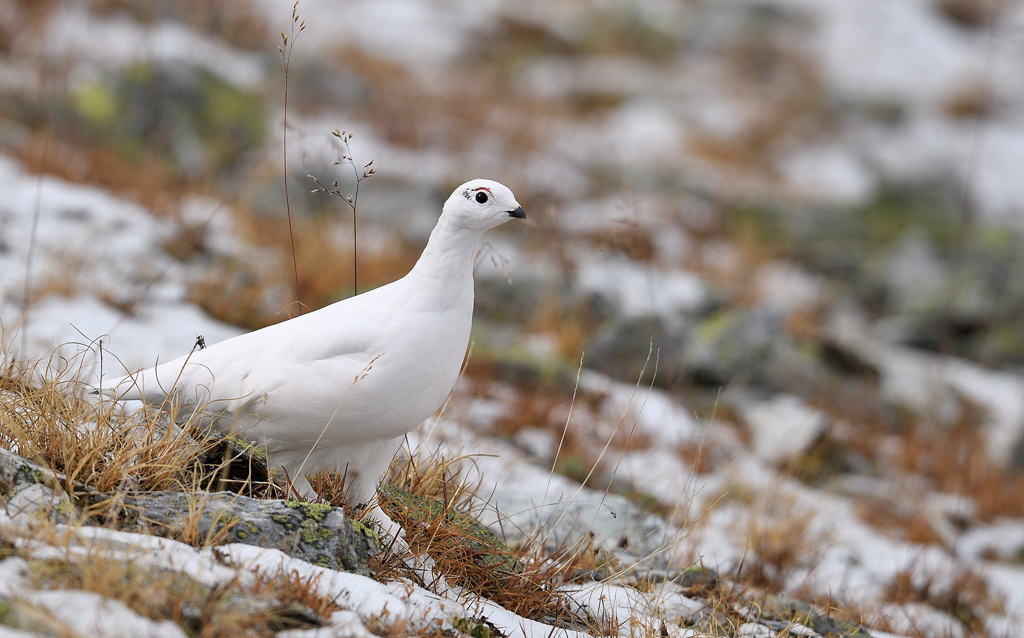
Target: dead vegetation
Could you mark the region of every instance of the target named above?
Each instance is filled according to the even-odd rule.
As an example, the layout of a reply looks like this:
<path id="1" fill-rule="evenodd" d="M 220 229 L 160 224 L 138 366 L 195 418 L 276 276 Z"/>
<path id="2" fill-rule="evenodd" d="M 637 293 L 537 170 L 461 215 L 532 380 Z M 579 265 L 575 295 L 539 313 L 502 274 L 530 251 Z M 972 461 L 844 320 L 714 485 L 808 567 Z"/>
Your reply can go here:
<path id="1" fill-rule="evenodd" d="M 115 403 L 88 401 L 81 393 L 88 391 L 66 367 L 54 379 L 37 381 L 11 363 L 0 377 L 0 445 L 27 458 L 52 469 L 65 477 L 64 491 L 73 492 L 77 483 L 107 492 L 129 489 L 149 491 L 195 487 L 198 456 L 206 450 L 187 437 L 184 429 L 169 427 L 159 413 L 144 412 L 126 419 Z"/>
<path id="2" fill-rule="evenodd" d="M 274 574 L 256 573 L 254 578 L 240 578 L 211 587 L 203 584 L 181 572 L 148 567 L 133 561 L 108 557 L 99 551 L 82 554 L 69 552 L 61 559 L 29 559 L 25 583 L 35 590 L 71 590 L 95 593 L 105 598 L 119 601 L 141 616 L 157 621 L 168 620 L 184 629 L 189 635 L 215 638 L 241 636 L 272 636 L 282 630 L 314 628 L 325 625 L 331 613 L 340 607 L 316 593 L 316 579 L 284 571 Z"/>

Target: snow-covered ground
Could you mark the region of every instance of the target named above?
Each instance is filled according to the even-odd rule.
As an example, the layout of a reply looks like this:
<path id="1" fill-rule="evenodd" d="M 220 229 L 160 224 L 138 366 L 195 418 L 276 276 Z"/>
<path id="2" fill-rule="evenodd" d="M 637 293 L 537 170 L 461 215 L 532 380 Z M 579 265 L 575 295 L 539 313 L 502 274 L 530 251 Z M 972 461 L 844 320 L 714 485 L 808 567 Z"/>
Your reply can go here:
<path id="1" fill-rule="evenodd" d="M 675 4 L 644 2 L 625 10 L 603 2 L 435 2 L 302 0 L 297 9 L 307 28 L 295 39 L 288 153 L 294 185 L 308 186 L 305 173 L 326 174 L 338 153 L 330 129 L 354 129 L 357 157 L 370 159 L 386 181 L 361 184 L 361 245 L 382 252 L 396 236 L 421 243 L 434 219 L 406 204 L 474 173 L 502 179 L 522 195 L 532 228 L 492 240 L 512 280 L 510 296 L 546 280 L 624 322 L 654 317 L 662 323 L 639 341 L 680 334 L 708 337 L 727 324 L 697 321 L 724 309 L 756 307 L 788 329 L 818 312 L 814 334 L 872 369 L 886 409 L 950 430 L 963 418 L 975 419 L 988 462 L 1018 478 L 1024 429 L 1024 377 L 1018 369 L 900 344 L 830 277 L 770 253 L 749 273 L 749 247 L 716 235 L 714 212 L 735 202 L 758 202 L 819 216 L 869 205 L 891 189 L 946 187 L 985 228 L 1024 230 L 1024 91 L 1021 2 L 1004 2 L 981 26 L 950 17 L 969 0 L 769 0 Z M 899 429 L 878 435 L 871 453 L 855 449 L 837 478 L 822 484 L 798 480 L 786 466 L 828 439 L 862 444 L 864 424 L 794 387 L 779 364 L 778 384 L 722 383 L 721 408 L 705 410 L 689 392 L 589 364 L 594 352 L 584 352 L 575 403 L 567 392 L 542 419 L 563 424 L 587 459 L 600 458 L 602 471 L 586 485 L 551 471 L 561 436 L 545 421 L 504 429 L 536 390 L 504 380 L 464 378 L 442 415 L 409 438 L 411 446 L 472 456 L 467 472 L 490 502 L 491 524 L 505 532 L 545 528 L 564 542 L 591 531 L 595 544 L 629 562 L 654 554 L 663 568 L 701 564 L 729 575 L 769 554 L 775 541 L 796 549 L 775 587 L 789 594 L 856 606 L 867 620 L 909 635 L 1017 635 L 1024 624 L 1024 520 L 1017 505 L 980 516 L 981 495 L 938 485 L 933 476 L 871 462 L 901 448 Z M 166 249 L 181 227 L 201 228 L 208 253 L 274 265 L 277 258 L 233 222 L 251 202 L 248 195 L 183 193 L 168 217 L 128 192 L 29 170 L 28 125 L 13 110 L 0 112 L 0 330 L 7 359 L 69 359 L 88 382 L 181 354 L 202 334 L 209 344 L 241 333 L 193 304 L 189 288 L 220 262 L 173 258 Z M 33 37 L 15 38 L 0 60 L 0 90 L 11 97 L 40 91 L 47 62 L 64 68 L 63 90 L 71 94 L 142 62 L 206 71 L 228 85 L 265 97 L 270 137 L 248 175 L 271 175 L 258 185 L 242 180 L 257 199 L 280 187 L 281 125 L 281 66 L 275 34 L 262 49 L 243 49 L 172 15 L 144 21 L 130 11 L 96 12 L 86 3 L 57 3 Z M 466 595 L 439 596 L 405 583 L 382 583 L 317 567 L 274 551 L 236 545 L 206 549 L 109 530 L 80 528 L 72 545 L 186 573 L 212 587 L 260 568 L 316 575 L 320 594 L 343 601 L 329 628 L 279 635 L 370 635 L 367 623 L 386 612 L 409 621 L 411 634 L 485 615 L 504 635 L 549 636 L 555 630 Z M 19 594 L 82 635 L 183 635 L 179 627 L 142 618 L 115 602 L 78 592 L 21 590 L 21 558 L 0 560 L 0 596 Z M 558 352 L 565 335 L 539 319 L 495 328 L 490 316 L 478 347 L 529 355 L 531 363 L 575 371 L 581 354 Z M 676 592 L 643 592 L 615 583 L 595 583 L 574 593 L 578 601 L 620 616 L 683 617 L 694 601 Z M 893 280 L 906 297 L 947 287 L 925 255 L 907 250 Z M 965 575 L 977 575 L 988 592 L 970 611 L 981 619 L 970 626 L 934 602 L 955 595 Z M 265 0 L 251 6 L 270 34 L 289 33 L 291 4 Z M 352 96 L 376 92 L 425 104 L 384 113 Z M 0 25 L 26 20 L 22 3 L 0 2 Z M 505 275 L 484 258 L 477 276 L 489 287 Z M 624 491 L 653 498 L 659 519 L 621 495 Z M 652 357 L 671 375 L 670 343 L 659 343 Z M 619 44 L 600 41 L 601 29 L 632 28 Z M 895 597 L 892 586 L 904 578 L 916 595 Z M 340 99 L 309 98 L 311 84 Z M 57 550 L 42 543 L 28 546 L 37 556 Z M 916 534 L 903 522 L 914 519 L 930 531 Z M 0 526 L 26 524 L 0 513 Z M 670 635 L 692 635 L 674 624 Z"/>

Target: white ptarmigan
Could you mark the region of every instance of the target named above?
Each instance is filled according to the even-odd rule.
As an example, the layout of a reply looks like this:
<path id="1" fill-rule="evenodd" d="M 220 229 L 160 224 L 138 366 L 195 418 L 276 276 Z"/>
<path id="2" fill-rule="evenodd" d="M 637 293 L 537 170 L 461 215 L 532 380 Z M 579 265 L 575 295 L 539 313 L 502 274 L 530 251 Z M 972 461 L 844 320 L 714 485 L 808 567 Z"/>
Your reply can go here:
<path id="1" fill-rule="evenodd" d="M 265 447 L 271 467 L 285 469 L 294 489 L 305 498 L 315 494 L 305 475 L 332 468 L 346 476 L 346 497 L 355 504 L 376 502 L 376 490 L 406 433 L 431 416 L 444 403 L 458 377 L 469 342 L 474 302 L 474 261 L 483 232 L 525 214 L 510 189 L 495 181 L 476 179 L 459 186 L 448 200 L 419 260 L 406 276 L 389 284 L 292 319 L 197 350 L 188 355 L 112 382 L 109 394 L 119 400 L 142 400 L 156 406 L 168 401 L 218 417 L 214 425 Z M 376 506 L 369 512 L 389 534 L 398 538 L 401 529 Z"/>

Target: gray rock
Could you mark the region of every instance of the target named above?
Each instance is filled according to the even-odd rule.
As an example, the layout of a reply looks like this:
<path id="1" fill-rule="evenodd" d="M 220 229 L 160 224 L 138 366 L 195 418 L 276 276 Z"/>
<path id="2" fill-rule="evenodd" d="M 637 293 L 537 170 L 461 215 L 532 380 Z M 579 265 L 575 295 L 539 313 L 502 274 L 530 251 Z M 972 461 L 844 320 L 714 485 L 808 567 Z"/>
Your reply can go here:
<path id="1" fill-rule="evenodd" d="M 330 505 L 279 500 L 259 500 L 228 492 L 205 493 L 154 492 L 121 497 L 118 504 L 125 530 L 199 539 L 216 544 L 239 543 L 280 550 L 289 555 L 323 567 L 369 575 L 367 561 L 380 550 L 377 535 L 366 526 L 345 516 L 342 509 Z"/>
<path id="2" fill-rule="evenodd" d="M 802 350 L 797 342 L 787 334 L 783 314 L 773 310 L 755 308 L 748 311 L 732 310 L 716 313 L 705 319 L 692 334 L 682 364 L 689 377 L 716 386 L 740 384 L 776 391 L 802 387 L 812 387 L 821 375 L 820 365 L 814 358 Z"/>
<path id="3" fill-rule="evenodd" d="M 811 629 L 820 636 L 833 636 L 837 638 L 871 638 L 871 634 L 862 626 L 853 622 L 833 617 L 825 611 L 809 603 L 779 596 L 768 596 L 755 605 L 758 612 L 756 620 L 761 623 L 779 631 L 790 630 L 797 624 Z"/>
<path id="4" fill-rule="evenodd" d="M 125 530 L 152 533 L 214 544 L 234 542 L 281 550 L 287 554 L 320 566 L 369 575 L 368 560 L 380 550 L 377 535 L 367 527 L 346 517 L 341 509 L 326 505 L 277 500 L 259 500 L 228 492 L 156 492 L 141 494 L 105 494 L 83 485 L 74 485 L 73 501 L 62 489 L 65 480 L 61 475 L 0 447 L 0 496 L 5 500 L 8 511 L 19 514 L 41 513 L 57 522 L 65 522 L 82 514 L 76 502 L 87 510 L 104 511 L 104 523 L 119 517 Z"/>
<path id="5" fill-rule="evenodd" d="M 659 353 L 657 385 L 670 388 L 682 383 L 716 388 L 738 384 L 774 391 L 815 388 L 823 373 L 821 362 L 786 333 L 783 316 L 775 311 L 756 308 L 750 311 L 737 309 L 720 311 L 696 321 L 676 324 L 649 317 L 619 320 L 605 325 L 587 345 L 588 367 L 631 382 L 638 378 L 651 342 Z"/>
<path id="6" fill-rule="evenodd" d="M 6 449 L 0 447 L 0 496 L 6 503 L 6 510 L 14 516 L 38 514 L 49 517 L 57 523 L 66 523 L 76 513 L 76 509 L 62 488 L 63 477 L 51 470 L 13 453 Z"/>
<path id="7" fill-rule="evenodd" d="M 574 499 L 548 503 L 541 507 L 532 497 L 522 494 L 515 484 L 497 488 L 491 496 L 491 501 L 499 512 L 515 512 L 491 521 L 493 513 L 486 510 L 480 513 L 481 520 L 512 545 L 525 541 L 531 536 L 531 530 L 542 530 L 546 549 L 552 552 L 569 547 L 575 547 L 585 538 L 596 549 L 627 566 L 642 564 L 641 577 L 655 572 L 664 576 L 653 580 L 672 580 L 668 563 L 663 549 L 677 531 L 670 527 L 661 517 L 644 511 L 623 496 L 616 494 L 604 494 L 584 488 Z M 608 575 L 602 572 L 592 575 L 601 580 Z"/>

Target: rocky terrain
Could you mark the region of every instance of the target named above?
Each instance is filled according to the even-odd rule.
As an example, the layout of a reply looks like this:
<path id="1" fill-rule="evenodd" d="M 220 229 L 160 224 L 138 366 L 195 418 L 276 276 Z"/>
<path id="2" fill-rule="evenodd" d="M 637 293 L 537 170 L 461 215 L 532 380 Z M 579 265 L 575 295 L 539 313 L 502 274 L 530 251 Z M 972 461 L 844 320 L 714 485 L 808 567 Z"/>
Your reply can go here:
<path id="1" fill-rule="evenodd" d="M 0 300 L 4 361 L 0 475 L 0 635 L 443 635 L 1016 636 L 1024 624 L 1024 237 L 1022 13 L 1014 0 L 775 0 L 647 2 L 329 1 L 231 1 L 8 0 L 0 2 Z M 487 581 L 491 567 L 450 571 L 447 586 L 427 583 L 333 504 L 297 505 L 268 494 L 226 493 L 164 472 L 202 442 L 152 443 L 158 418 L 88 412 L 83 390 L 119 373 L 253 329 L 395 279 L 412 265 L 450 188 L 475 175 L 511 185 L 528 215 L 527 224 L 493 233 L 479 259 L 473 344 L 460 383 L 441 413 L 412 434 L 392 476 L 404 491 L 443 501 L 445 522 L 422 523 L 436 537 L 456 510 L 478 519 L 497 537 L 507 580 Z M 139 587 L 137 570 L 158 573 L 152 588 Z"/>

